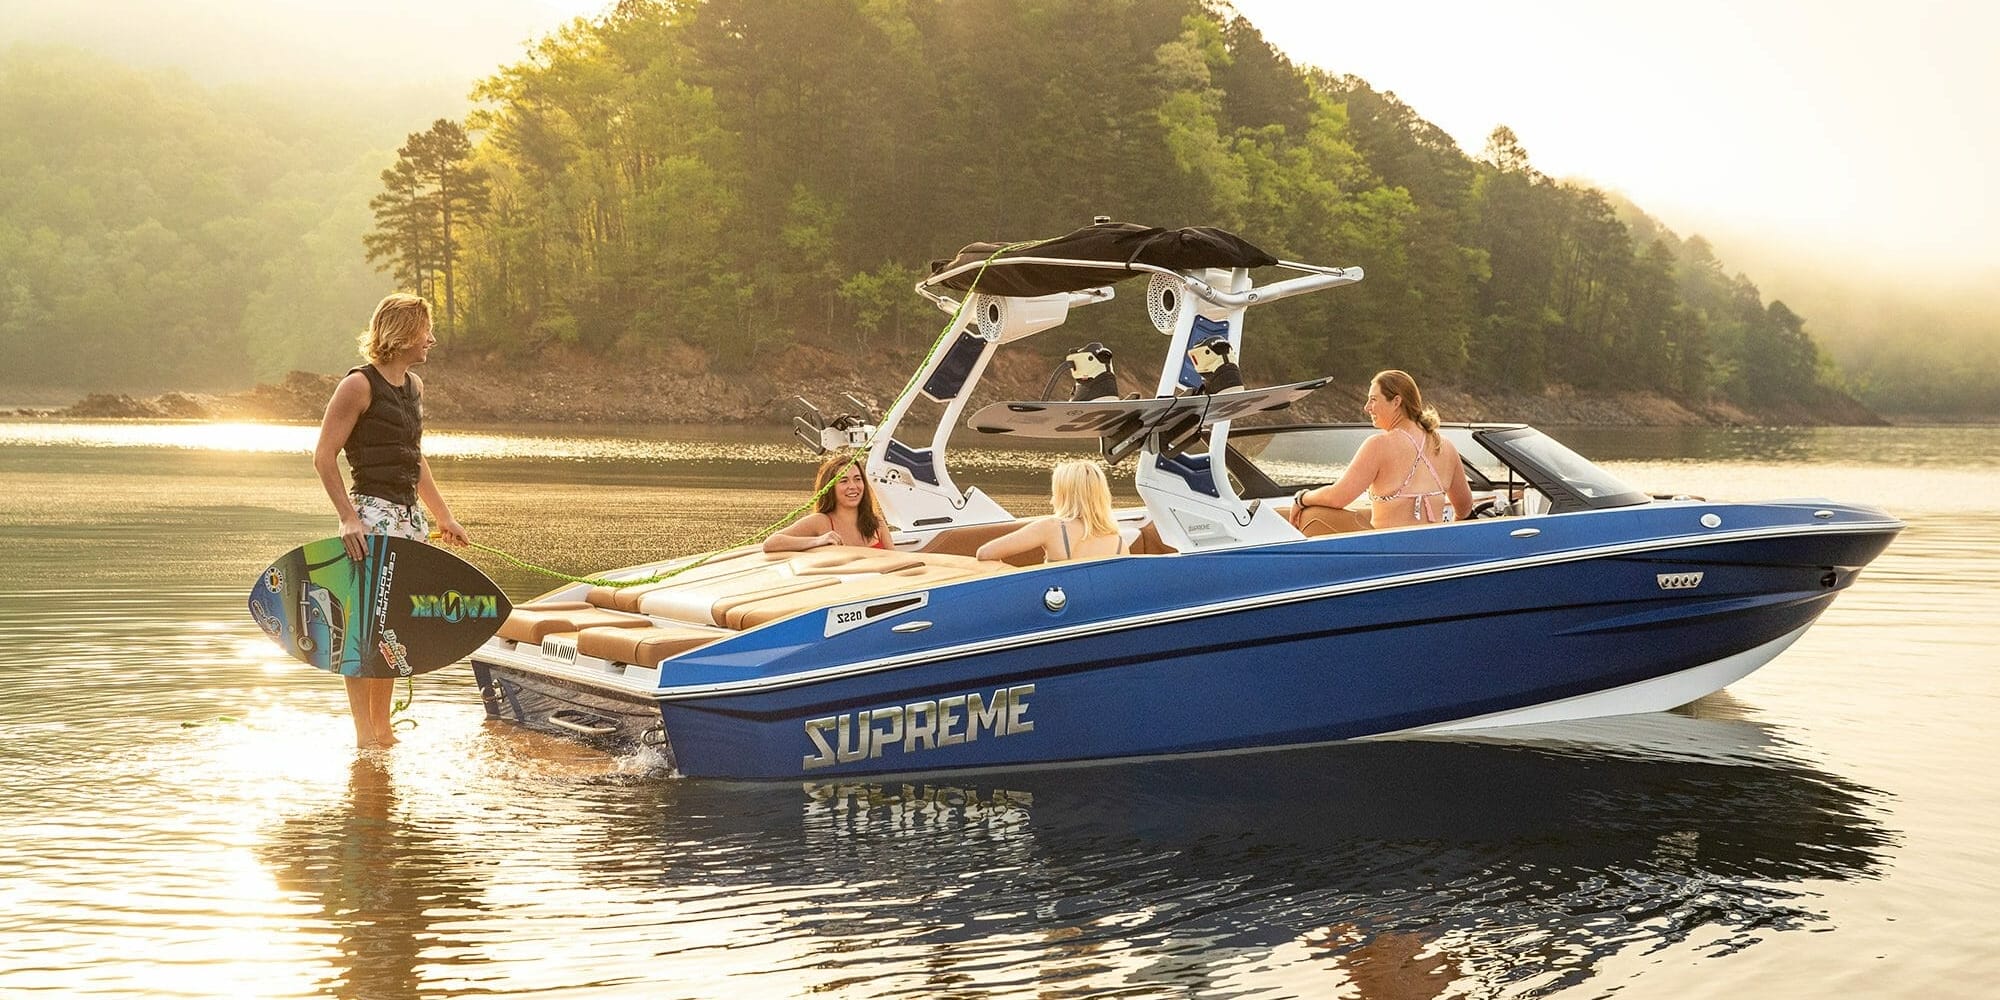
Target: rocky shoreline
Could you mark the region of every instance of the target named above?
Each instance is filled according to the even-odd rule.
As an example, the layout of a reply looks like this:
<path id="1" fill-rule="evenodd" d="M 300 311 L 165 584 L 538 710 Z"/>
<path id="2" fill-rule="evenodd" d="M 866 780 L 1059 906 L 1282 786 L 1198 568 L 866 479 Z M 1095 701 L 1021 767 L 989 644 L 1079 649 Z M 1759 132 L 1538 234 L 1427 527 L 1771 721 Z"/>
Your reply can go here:
<path id="1" fill-rule="evenodd" d="M 916 359 L 879 358 L 880 367 L 863 372 L 844 355 L 808 345 L 795 345 L 751 372 L 713 371 L 696 352 L 660 352 L 638 360 L 556 352 L 530 362 L 487 357 L 438 358 L 419 370 L 426 382 L 426 416 L 436 426 L 469 426 L 498 423 L 737 424 L 788 426 L 798 395 L 825 407 L 847 391 L 878 409 L 892 401 L 903 386 L 883 381 L 882 373 L 914 370 Z M 1810 405 L 1791 405 L 1753 413 L 1721 401 L 1698 403 L 1645 392 L 1586 392 L 1554 385 L 1539 393 L 1511 393 L 1429 384 L 1426 400 L 1449 421 L 1516 421 L 1548 426 L 1747 426 L 1882 425 L 1888 422 L 1849 397 L 1834 393 Z M 318 421 L 339 375 L 296 371 L 275 382 L 228 394 L 170 392 L 148 397 L 94 393 L 67 407 L 13 410 L 15 416 L 66 419 L 114 418 L 225 421 Z M 979 386 L 979 399 L 1038 398 L 1052 362 L 1030 356 L 997 357 Z M 1292 413 L 1303 421 L 1358 420 L 1365 387 L 1335 384 L 1304 400 Z"/>

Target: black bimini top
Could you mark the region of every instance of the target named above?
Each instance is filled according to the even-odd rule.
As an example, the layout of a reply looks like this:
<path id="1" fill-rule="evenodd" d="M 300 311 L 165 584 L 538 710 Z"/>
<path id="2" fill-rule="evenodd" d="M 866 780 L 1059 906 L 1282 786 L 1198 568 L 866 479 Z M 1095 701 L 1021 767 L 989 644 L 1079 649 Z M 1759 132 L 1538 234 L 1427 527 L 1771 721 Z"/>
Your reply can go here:
<path id="1" fill-rule="evenodd" d="M 997 256 L 982 276 L 976 268 L 941 281 L 944 286 L 961 291 L 970 290 L 977 275 L 978 291 L 989 295 L 1029 297 L 1076 291 L 1109 284 L 1143 273 L 1127 266 L 1134 263 L 1184 271 L 1205 268 L 1253 268 L 1278 264 L 1278 259 L 1234 234 L 1210 226 L 1169 229 L 1126 223 L 1101 223 Z M 979 264 L 1005 243 L 974 243 L 963 248 L 953 259 L 932 262 L 931 273 L 935 275 L 968 264 Z M 1016 257 L 1102 262 L 1108 266 L 1096 267 L 1033 263 L 998 266 Z"/>

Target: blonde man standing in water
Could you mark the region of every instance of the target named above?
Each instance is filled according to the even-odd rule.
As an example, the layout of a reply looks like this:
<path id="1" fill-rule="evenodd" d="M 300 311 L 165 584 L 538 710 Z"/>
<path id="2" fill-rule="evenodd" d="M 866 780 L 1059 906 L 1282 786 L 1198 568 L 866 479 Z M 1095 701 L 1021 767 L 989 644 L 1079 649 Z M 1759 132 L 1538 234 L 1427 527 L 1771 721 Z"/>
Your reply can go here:
<path id="1" fill-rule="evenodd" d="M 1103 469 L 1094 461 L 1076 460 L 1061 463 L 1053 470 L 1051 484 L 1052 517 L 1040 518 L 979 547 L 975 555 L 981 560 L 1001 560 L 1040 548 L 1047 563 L 1124 554 L 1124 544 L 1112 515 L 1110 491 Z"/>
<path id="2" fill-rule="evenodd" d="M 425 361 L 435 343 L 429 304 L 419 296 L 397 292 L 382 299 L 358 342 L 368 364 L 355 367 L 338 383 L 325 411 L 313 463 L 339 517 L 340 535 L 350 557 L 359 562 L 364 556 L 363 536 L 371 533 L 426 541 L 431 527 L 417 501 L 427 507 L 444 539 L 456 545 L 469 544 L 469 537 L 450 512 L 421 453 L 423 383 L 410 368 Z M 394 674 L 344 677 L 360 749 L 385 749 L 396 742 L 391 723 Z M 337 458 L 344 450 L 353 475 L 352 489 L 343 488 Z"/>
<path id="3" fill-rule="evenodd" d="M 1290 516 L 1293 526 L 1301 525 L 1307 506 L 1344 508 L 1366 491 L 1372 500 L 1371 521 L 1375 529 L 1438 522 L 1467 517 L 1473 504 L 1464 468 L 1455 446 L 1436 432 L 1440 420 L 1435 410 L 1425 407 L 1414 379 L 1402 370 L 1385 370 L 1372 378 L 1364 409 L 1374 427 L 1382 432 L 1365 440 L 1337 483 L 1296 493 Z"/>

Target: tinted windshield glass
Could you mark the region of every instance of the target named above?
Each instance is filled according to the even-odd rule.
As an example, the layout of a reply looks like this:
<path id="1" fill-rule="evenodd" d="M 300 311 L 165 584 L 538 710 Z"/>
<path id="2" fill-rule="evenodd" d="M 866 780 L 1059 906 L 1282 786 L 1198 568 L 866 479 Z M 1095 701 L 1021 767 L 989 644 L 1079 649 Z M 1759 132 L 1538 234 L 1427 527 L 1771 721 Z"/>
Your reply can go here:
<path id="1" fill-rule="evenodd" d="M 1594 507 L 1646 502 L 1646 495 L 1554 440 L 1532 429 L 1525 428 L 1495 435 L 1496 446 L 1515 452 L 1522 458 L 1553 477 Z"/>
<path id="2" fill-rule="evenodd" d="M 1441 427 L 1438 432 L 1452 443 L 1470 469 L 1489 483 L 1499 483 L 1513 478 L 1507 465 L 1477 441 L 1469 428 L 1453 427 Z"/>

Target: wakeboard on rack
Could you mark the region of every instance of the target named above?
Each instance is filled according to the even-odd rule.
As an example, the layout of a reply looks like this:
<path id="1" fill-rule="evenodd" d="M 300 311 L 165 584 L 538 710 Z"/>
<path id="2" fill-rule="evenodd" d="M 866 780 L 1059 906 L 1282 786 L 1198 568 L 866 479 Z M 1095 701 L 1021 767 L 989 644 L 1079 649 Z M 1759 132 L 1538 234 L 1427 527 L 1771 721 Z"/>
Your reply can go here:
<path id="1" fill-rule="evenodd" d="M 1215 423 L 1286 408 L 1332 380 L 1324 377 L 1296 383 L 1207 395 L 1201 394 L 1137 399 L 1081 401 L 1007 401 L 991 403 L 971 415 L 966 425 L 977 432 L 1047 439 L 1099 437 L 1106 456 L 1114 461 L 1133 451 L 1148 435 L 1157 434 L 1165 441 L 1184 445 L 1193 434 Z"/>
<path id="2" fill-rule="evenodd" d="M 472 565 L 444 550 L 421 541 L 378 535 L 364 536 L 365 556 L 359 563 L 349 557 L 339 537 L 310 542 L 281 556 L 260 574 L 249 595 L 248 609 L 260 628 L 291 655 L 319 669 L 351 677 L 398 677 L 430 672 L 462 660 L 494 634 L 513 608 L 497 584 Z"/>

